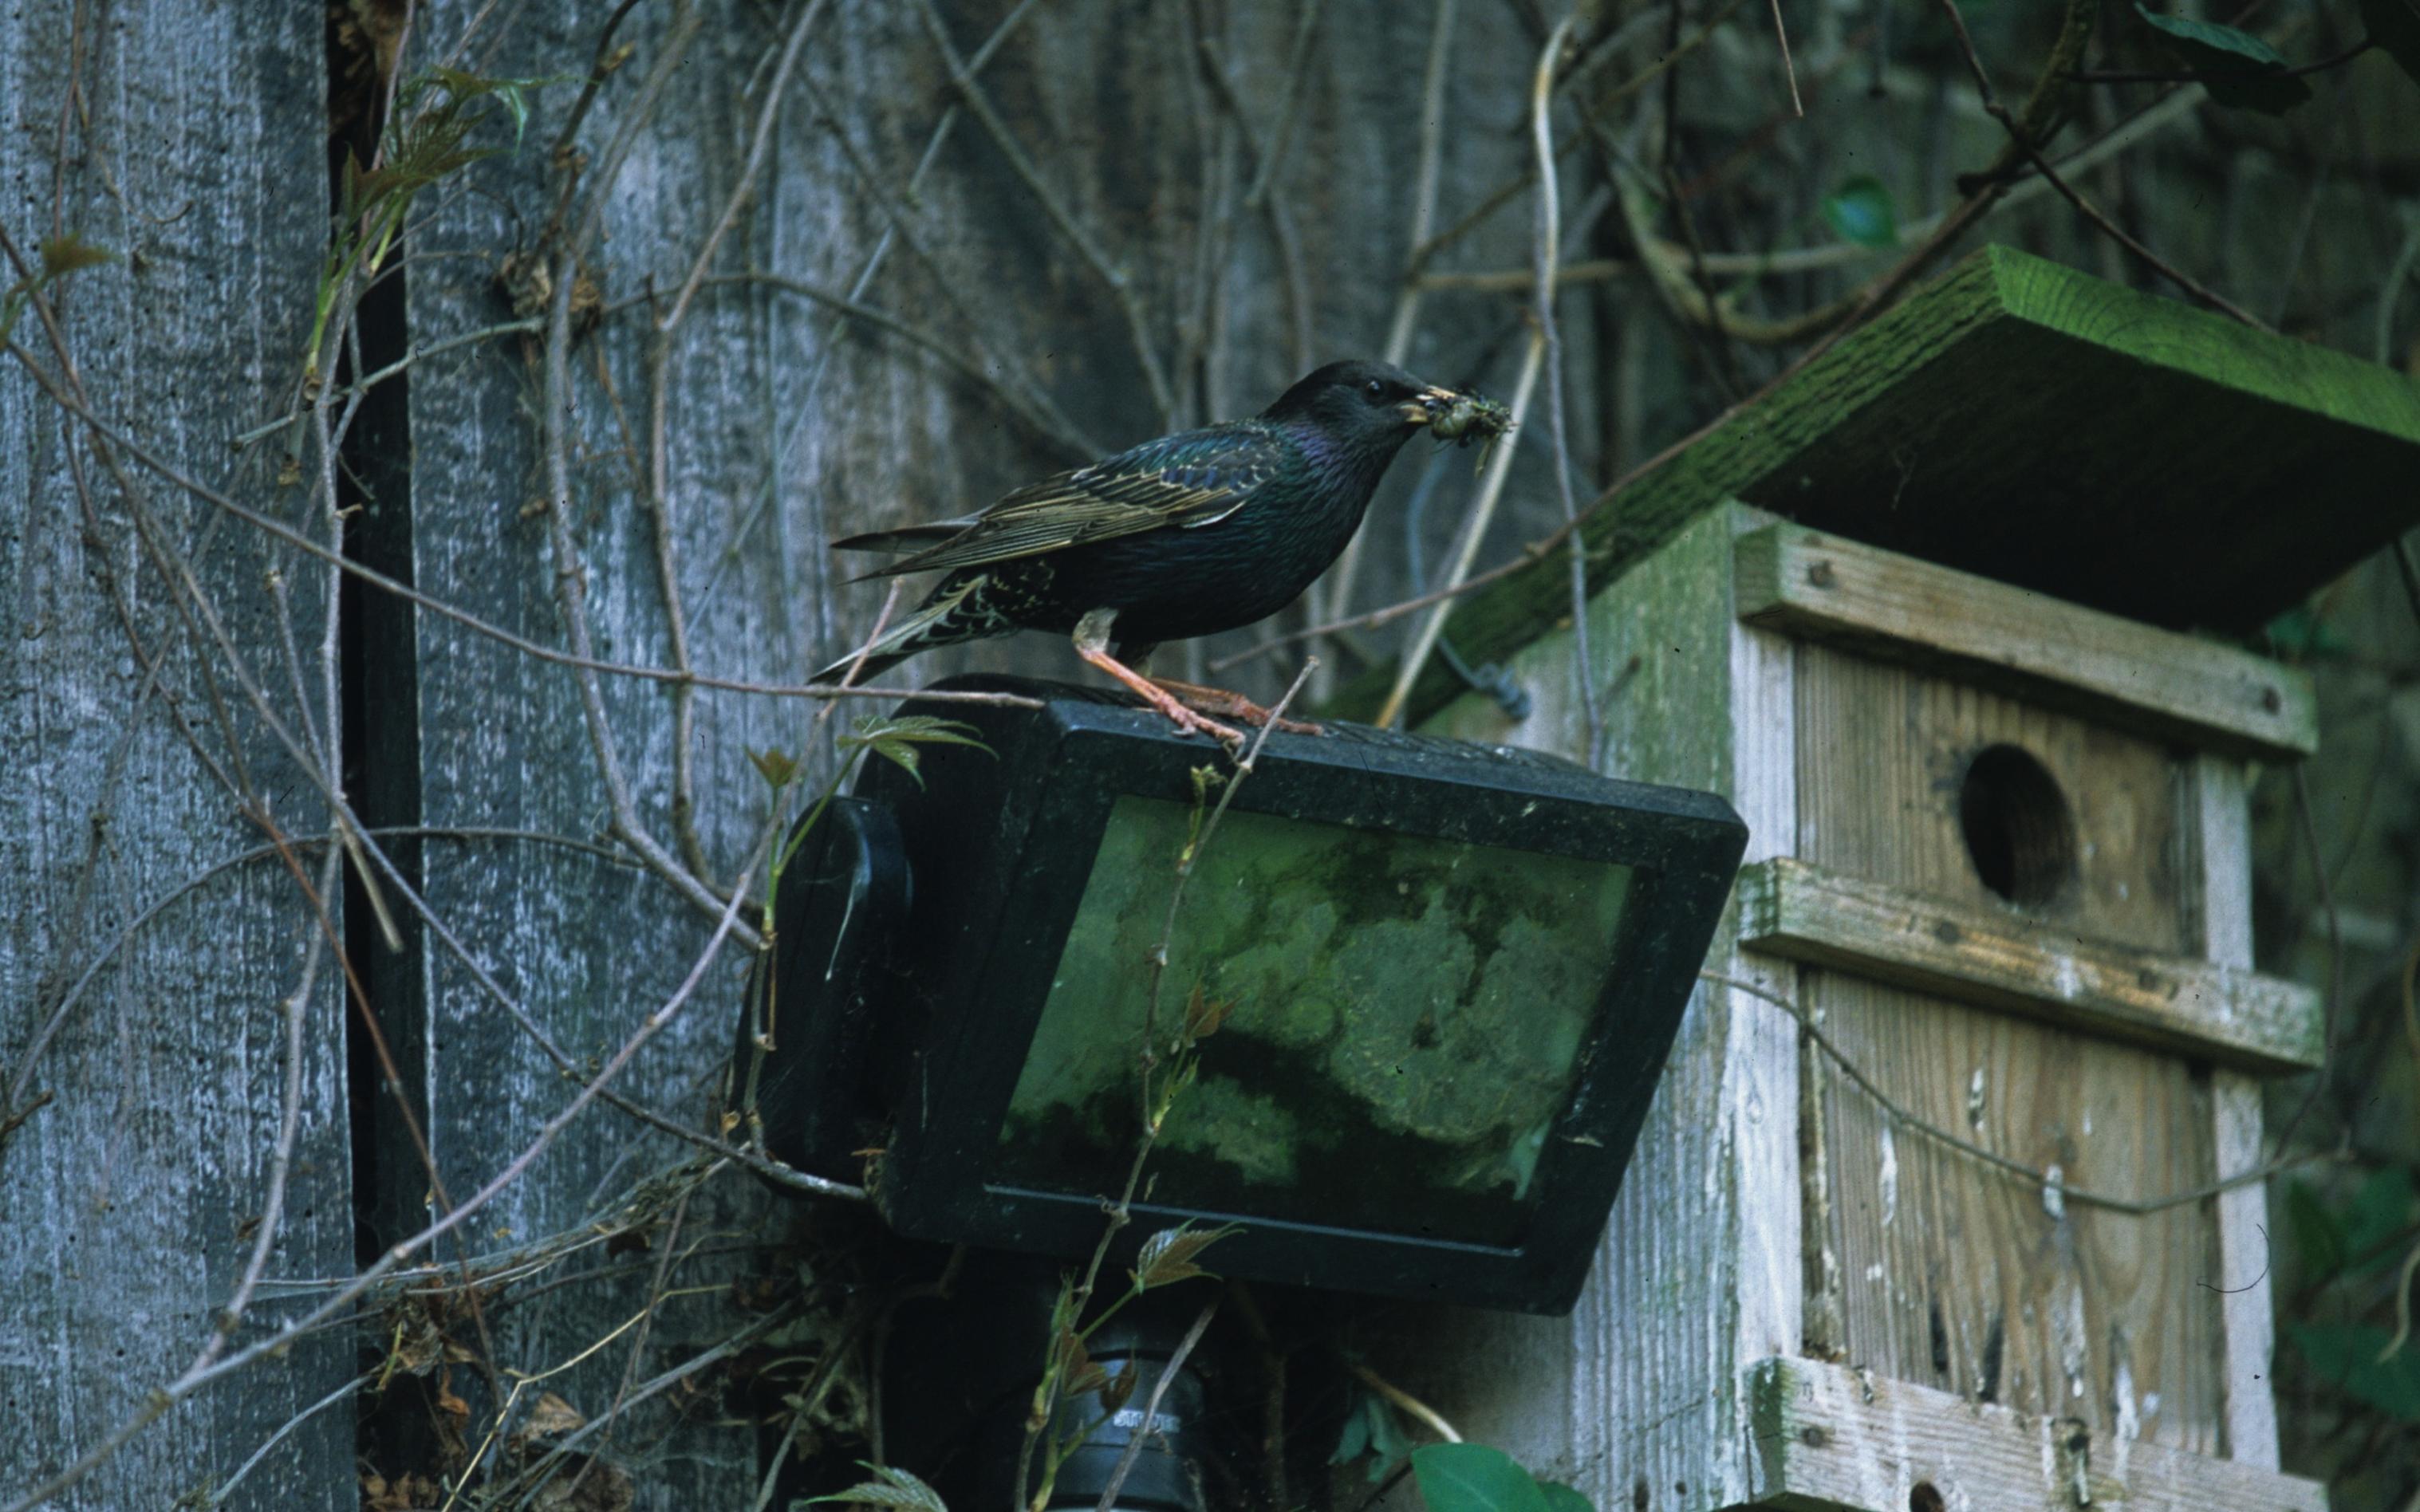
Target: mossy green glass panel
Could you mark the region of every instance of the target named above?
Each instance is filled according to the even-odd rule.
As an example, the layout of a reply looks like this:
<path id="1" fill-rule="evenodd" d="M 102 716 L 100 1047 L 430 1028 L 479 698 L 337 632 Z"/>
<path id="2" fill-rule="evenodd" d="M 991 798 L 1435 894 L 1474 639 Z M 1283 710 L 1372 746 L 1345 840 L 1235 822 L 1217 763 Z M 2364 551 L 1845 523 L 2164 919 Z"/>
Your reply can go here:
<path id="1" fill-rule="evenodd" d="M 1163 1036 L 1180 1021 L 1194 988 L 1233 1007 L 1222 1028 L 1201 1042 L 1200 1078 L 1178 1098 L 1148 1166 L 1153 1203 L 1487 1243 L 1519 1242 L 1543 1144 L 1566 1103 L 1608 978 L 1632 876 L 1627 866 L 1231 810 L 1201 856 L 1171 936 L 1158 1011 Z M 1138 1128 L 1137 1052 L 1152 991 L 1150 963 L 1197 815 L 1186 804 L 1125 795 L 1117 799 L 1000 1134 L 996 1183 L 1039 1190 L 1114 1194 L 1125 1180 Z"/>

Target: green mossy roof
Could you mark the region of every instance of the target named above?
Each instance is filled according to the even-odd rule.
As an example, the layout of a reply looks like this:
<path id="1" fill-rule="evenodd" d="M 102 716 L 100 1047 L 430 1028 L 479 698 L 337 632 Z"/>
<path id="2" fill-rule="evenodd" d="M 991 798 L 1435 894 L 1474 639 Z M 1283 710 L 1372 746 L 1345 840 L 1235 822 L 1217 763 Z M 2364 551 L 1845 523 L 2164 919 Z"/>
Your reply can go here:
<path id="1" fill-rule="evenodd" d="M 2268 333 L 2001 246 L 1980 249 L 1767 397 L 1624 490 L 1588 528 L 1592 589 L 1617 577 L 1704 510 L 1731 496 L 1845 535 L 2164 626 L 2241 631 L 2257 626 L 2420 519 L 2420 382 L 2335 350 Z M 1452 615 L 1448 631 L 1470 662 L 1501 659 L 1570 613 L 1569 578 L 1560 554 L 1476 594 Z M 1416 721 L 1460 690 L 1448 671 L 1432 663 L 1408 705 Z M 1394 676 L 1389 665 L 1348 687 L 1333 707 L 1366 716 Z"/>

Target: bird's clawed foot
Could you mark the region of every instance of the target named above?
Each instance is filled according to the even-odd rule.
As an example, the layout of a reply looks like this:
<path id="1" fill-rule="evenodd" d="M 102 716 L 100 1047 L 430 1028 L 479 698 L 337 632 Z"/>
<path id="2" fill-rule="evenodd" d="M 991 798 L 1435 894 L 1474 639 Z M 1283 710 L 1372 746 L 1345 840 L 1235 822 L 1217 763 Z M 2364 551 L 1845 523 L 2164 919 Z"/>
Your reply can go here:
<path id="1" fill-rule="evenodd" d="M 1236 692 L 1167 678 L 1150 678 L 1151 682 L 1183 705 L 1204 714 L 1222 716 L 1255 726 L 1273 726 L 1277 730 L 1292 733 L 1318 735 L 1326 733 L 1319 724 L 1284 717 Z"/>
<path id="2" fill-rule="evenodd" d="M 1151 680 L 1126 667 L 1097 644 L 1088 644 L 1080 638 L 1076 646 L 1080 656 L 1138 694 L 1184 733 L 1209 734 L 1218 740 L 1239 758 L 1247 739 L 1243 731 L 1196 712 Z"/>

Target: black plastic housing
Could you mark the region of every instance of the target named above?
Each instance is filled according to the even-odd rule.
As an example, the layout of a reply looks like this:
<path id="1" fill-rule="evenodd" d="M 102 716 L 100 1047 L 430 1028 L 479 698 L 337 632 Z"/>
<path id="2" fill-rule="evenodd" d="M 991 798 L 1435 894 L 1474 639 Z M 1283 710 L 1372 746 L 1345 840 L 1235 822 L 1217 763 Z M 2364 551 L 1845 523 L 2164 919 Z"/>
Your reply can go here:
<path id="1" fill-rule="evenodd" d="M 806 1168 L 845 1180 L 866 1174 L 886 1221 L 911 1237 L 1075 1257 L 1088 1255 L 1102 1234 L 1104 1192 L 1039 1191 L 998 1179 L 1001 1130 L 1116 800 L 1123 795 L 1192 802 L 1198 767 L 1228 765 L 1206 741 L 1181 736 L 1158 715 L 1082 689 L 980 675 L 942 683 L 942 689 L 1018 693 L 1046 701 L 1038 709 L 910 701 L 906 710 L 964 721 L 988 748 L 923 747 L 920 783 L 891 763 L 872 759 L 813 851 L 814 886 L 784 887 L 778 920 L 781 1025 L 760 1096 L 773 1149 Z M 1323 736 L 1271 735 L 1231 810 L 1630 867 L 1629 892 L 1569 1096 L 1537 1155 L 1518 1233 L 1498 1244 L 1138 1201 L 1116 1261 L 1126 1264 L 1143 1237 L 1183 1222 L 1236 1226 L 1204 1257 L 1222 1275 L 1540 1312 L 1566 1312 L 1575 1300 L 1745 844 L 1745 826 L 1719 796 L 1614 780 L 1538 753 L 1332 724 Z M 868 1171 L 850 1157 L 868 1118 L 887 1118 L 880 1160 Z M 824 936 L 845 918 L 860 938 L 835 945 Z M 887 815 L 913 890 L 891 860 Z"/>

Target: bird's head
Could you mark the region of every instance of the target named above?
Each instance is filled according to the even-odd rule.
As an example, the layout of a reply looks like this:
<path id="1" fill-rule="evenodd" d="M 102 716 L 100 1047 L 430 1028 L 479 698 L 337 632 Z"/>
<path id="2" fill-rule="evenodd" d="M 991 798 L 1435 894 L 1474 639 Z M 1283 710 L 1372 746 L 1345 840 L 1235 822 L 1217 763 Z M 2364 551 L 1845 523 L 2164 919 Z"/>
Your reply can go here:
<path id="1" fill-rule="evenodd" d="M 1391 453 L 1417 429 L 1451 414 L 1467 413 L 1477 397 L 1423 381 L 1389 363 L 1357 360 L 1329 363 L 1299 380 L 1264 412 L 1264 419 L 1280 423 L 1308 424 L 1336 440 L 1351 446 Z"/>

